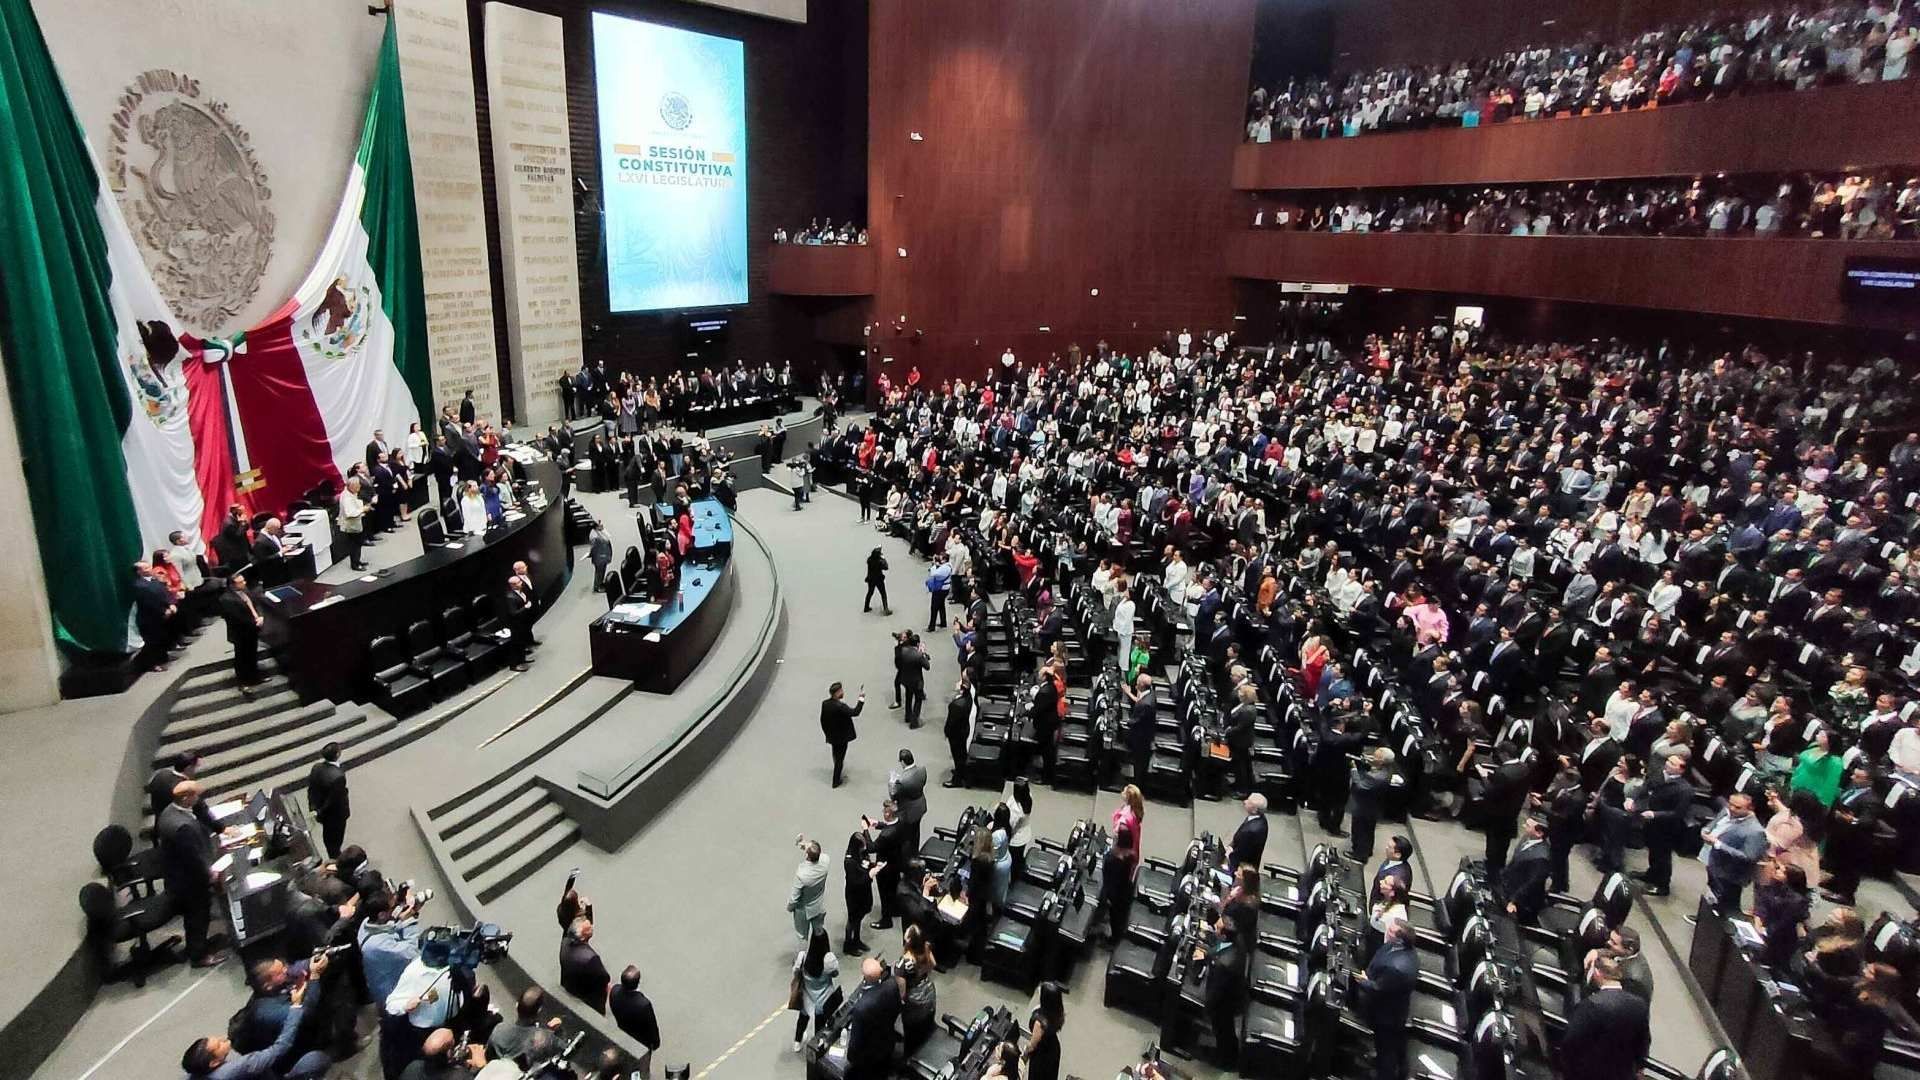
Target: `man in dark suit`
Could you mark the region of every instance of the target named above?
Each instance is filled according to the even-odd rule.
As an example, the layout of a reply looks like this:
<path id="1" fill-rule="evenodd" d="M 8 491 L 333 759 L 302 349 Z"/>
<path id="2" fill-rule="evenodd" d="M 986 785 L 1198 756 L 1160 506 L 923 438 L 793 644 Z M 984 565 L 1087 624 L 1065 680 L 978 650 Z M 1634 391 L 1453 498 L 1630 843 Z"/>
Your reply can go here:
<path id="1" fill-rule="evenodd" d="M 1873 788 L 1873 771 L 1862 763 L 1847 770 L 1847 784 L 1833 804 L 1833 821 L 1828 825 L 1826 863 L 1834 875 L 1819 893 L 1835 904 L 1852 905 L 1854 891 L 1860 887 L 1860 877 L 1872 860 L 1874 825 L 1880 814 L 1880 802 Z"/>
<path id="2" fill-rule="evenodd" d="M 433 476 L 437 496 L 436 504 L 444 504 L 453 498 L 453 480 L 456 470 L 455 455 L 449 447 L 445 435 L 436 437 L 434 446 L 426 463 L 426 470 Z"/>
<path id="3" fill-rule="evenodd" d="M 287 581 L 286 563 L 283 551 L 284 543 L 281 536 L 282 526 L 279 518 L 271 518 L 258 530 L 250 552 L 250 556 L 257 576 L 264 586 L 283 584 Z"/>
<path id="4" fill-rule="evenodd" d="M 201 787 L 190 779 L 175 784 L 170 805 L 160 813 L 155 827 L 156 844 L 160 850 L 166 890 L 181 911 L 187 952 L 194 967 L 209 967 L 224 961 L 226 953 L 210 949 L 208 940 L 211 906 L 217 875 L 213 867 L 216 857 L 213 835 L 196 816 L 195 809 L 201 798 Z"/>
<path id="5" fill-rule="evenodd" d="M 596 1013 L 605 1013 L 610 991 L 610 976 L 600 957 L 590 944 L 594 930 L 591 919 L 582 917 L 574 920 L 563 936 L 559 957 L 562 988 L 579 999 Z"/>
<path id="6" fill-rule="evenodd" d="M 820 720 L 825 740 L 831 746 L 833 765 L 832 786 L 837 789 L 843 781 L 843 768 L 847 745 L 856 739 L 854 720 L 864 708 L 865 694 L 863 688 L 852 707 L 844 702 L 844 686 L 838 680 L 831 685 L 828 697 L 822 702 Z"/>
<path id="7" fill-rule="evenodd" d="M 1267 801 L 1264 795 L 1253 792 L 1244 801 L 1245 817 L 1234 833 L 1229 846 L 1229 872 L 1243 865 L 1250 865 L 1257 869 L 1261 866 L 1261 862 L 1269 832 L 1269 824 L 1266 817 Z"/>
<path id="8" fill-rule="evenodd" d="M 899 751 L 897 767 L 888 775 L 888 796 L 897 806 L 904 835 L 904 843 L 916 853 L 920 845 L 920 824 L 927 811 L 925 789 L 928 779 L 927 770 L 916 763 L 911 750 L 903 748 Z"/>
<path id="9" fill-rule="evenodd" d="M 248 582 L 242 573 L 233 573 L 228 580 L 228 588 L 220 597 L 219 610 L 226 629 L 228 639 L 234 650 L 235 678 L 243 696 L 250 698 L 254 695 L 253 686 L 261 681 L 258 666 L 258 639 L 263 620 L 247 590 Z"/>
<path id="10" fill-rule="evenodd" d="M 1506 901 L 1506 911 L 1524 925 L 1533 925 L 1547 902 L 1547 886 L 1551 868 L 1544 820 L 1529 817 L 1522 830 L 1520 843 L 1512 858 L 1499 871 L 1500 894 Z"/>
<path id="11" fill-rule="evenodd" d="M 1405 897 L 1411 889 L 1412 879 L 1410 860 L 1413 849 L 1412 841 L 1406 836 L 1396 835 L 1390 838 L 1386 854 L 1376 869 L 1369 887 L 1368 901 L 1370 905 L 1380 899 L 1382 882 L 1389 877 L 1398 879 L 1400 896 Z"/>
<path id="12" fill-rule="evenodd" d="M 1407 1032 L 1412 997 L 1418 978 L 1418 960 L 1412 946 L 1413 929 L 1407 921 L 1395 919 L 1385 928 L 1383 944 L 1375 953 L 1365 972 L 1356 976 L 1355 981 L 1366 990 L 1363 1014 L 1372 1029 L 1375 1049 L 1374 1080 L 1406 1080 Z"/>
<path id="13" fill-rule="evenodd" d="M 943 732 L 947 739 L 953 763 L 952 775 L 942 785 L 949 788 L 963 786 L 966 782 L 965 776 L 968 746 L 970 740 L 974 700 L 971 675 L 963 667 L 953 695 L 949 700 Z"/>
<path id="14" fill-rule="evenodd" d="M 1382 814 L 1384 799 L 1392 783 L 1394 755 L 1390 749 L 1378 747 L 1371 752 L 1366 769 L 1353 775 L 1350 790 L 1348 811 L 1352 819 L 1351 856 L 1363 864 L 1372 858 L 1375 827 Z"/>
<path id="15" fill-rule="evenodd" d="M 1507 860 L 1509 848 L 1517 833 L 1518 817 L 1525 805 L 1529 775 L 1529 768 L 1520 758 L 1518 748 L 1510 743 L 1503 743 L 1496 751 L 1497 764 L 1487 777 L 1484 799 L 1487 873 L 1497 875 Z"/>
<path id="16" fill-rule="evenodd" d="M 1568 1080 L 1632 1080 L 1640 1073 L 1650 1046 L 1649 1006 L 1646 1001 L 1622 987 L 1619 962 L 1610 955 L 1598 956 L 1590 968 L 1594 989 L 1569 1013 L 1566 1030 L 1559 1044 L 1560 1074 Z"/>
<path id="17" fill-rule="evenodd" d="M 460 423 L 464 425 L 471 424 L 476 420 L 476 407 L 473 397 L 473 392 L 470 388 L 464 392 L 458 408 L 458 415 Z"/>
<path id="18" fill-rule="evenodd" d="M 1626 801 L 1625 808 L 1630 813 L 1637 813 L 1641 818 L 1648 859 L 1648 868 L 1644 874 L 1636 874 L 1646 885 L 1645 894 L 1658 896 L 1669 895 L 1674 850 L 1687 840 L 1687 811 L 1691 807 L 1695 792 L 1686 775 L 1690 753 L 1683 748 L 1655 764 L 1655 771 L 1646 781 L 1638 798 Z"/>
<path id="19" fill-rule="evenodd" d="M 248 553 L 250 546 L 243 509 L 238 504 L 230 507 L 229 516 L 212 542 L 216 557 L 224 570 L 230 572 L 243 566 L 248 562 Z"/>
<path id="20" fill-rule="evenodd" d="M 1310 763 L 1311 784 L 1318 823 L 1322 831 L 1336 837 L 1346 835 L 1341 825 L 1349 799 L 1352 764 L 1349 756 L 1358 750 L 1365 740 L 1361 734 L 1347 731 L 1346 715 L 1337 713 L 1323 723 Z"/>
<path id="21" fill-rule="evenodd" d="M 1158 708 L 1151 674 L 1142 670 L 1137 677 L 1131 695 L 1125 740 L 1132 769 L 1132 784 L 1145 788 L 1150 771 L 1153 745 L 1158 723 Z M 1055 605 L 1057 613 L 1062 605 Z"/>
<path id="22" fill-rule="evenodd" d="M 637 1064 L 637 1073 L 642 1076 L 650 1076 L 651 1055 L 662 1045 L 655 1012 L 651 1002 L 640 989 L 640 971 L 637 966 L 630 965 L 624 969 L 619 982 L 609 996 L 609 1010 L 621 1030 L 645 1048 L 646 1052 Z"/>
<path id="23" fill-rule="evenodd" d="M 157 824 L 160 816 L 173 802 L 173 793 L 176 786 L 184 781 L 192 780 L 200 762 L 199 754 L 187 751 L 176 755 L 150 775 L 145 787 L 149 800 L 150 808 Z M 210 833 L 219 831 L 203 799 L 197 800 L 192 807 L 195 816 Z"/>
<path id="24" fill-rule="evenodd" d="M 344 845 L 345 827 L 350 814 L 349 794 L 344 770 L 340 765 L 341 745 L 337 741 L 327 743 L 321 750 L 321 761 L 314 765 L 309 777 L 308 800 L 311 815 L 321 826 L 324 847 L 329 858 L 337 858 Z"/>
<path id="25" fill-rule="evenodd" d="M 141 670 L 165 671 L 172 637 L 168 622 L 177 611 L 166 584 L 153 575 L 150 564 L 141 562 L 134 564 L 133 585 L 135 625 L 144 644 L 134 659 L 135 667 Z"/>
<path id="26" fill-rule="evenodd" d="M 509 576 L 504 596 L 504 619 L 511 635 L 510 640 L 517 654 L 512 668 L 516 671 L 526 671 L 530 665 L 533 644 L 532 625 L 535 615 L 535 603 L 524 576 L 515 574 Z"/>
<path id="27" fill-rule="evenodd" d="M 862 962 L 862 980 L 850 1001 L 846 1080 L 884 1080 L 891 1076 L 896 1021 L 900 1013 L 901 1001 L 894 981 L 886 976 L 886 971 L 879 959 L 869 957 Z"/>
<path id="28" fill-rule="evenodd" d="M 1213 1028 L 1214 1049 L 1221 1068 L 1231 1069 L 1240 1055 L 1240 1020 L 1247 1010 L 1247 952 L 1239 946 L 1239 929 L 1232 920 L 1223 917 L 1213 926 L 1220 939 L 1214 942 L 1212 960 L 1207 966 L 1207 981 L 1203 994 L 1207 1010 L 1207 1021 Z"/>

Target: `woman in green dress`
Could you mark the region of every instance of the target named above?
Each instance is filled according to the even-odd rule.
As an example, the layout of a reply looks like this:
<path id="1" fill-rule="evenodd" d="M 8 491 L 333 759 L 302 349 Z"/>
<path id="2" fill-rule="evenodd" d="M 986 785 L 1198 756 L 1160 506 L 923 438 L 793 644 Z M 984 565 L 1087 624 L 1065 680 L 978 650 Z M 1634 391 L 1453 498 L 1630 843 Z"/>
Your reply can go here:
<path id="1" fill-rule="evenodd" d="M 1797 756 L 1790 784 L 1790 790 L 1808 792 L 1818 798 L 1823 805 L 1831 807 L 1838 795 L 1844 769 L 1840 757 L 1832 752 L 1832 737 L 1828 729 L 1822 728 L 1815 733 L 1813 744 Z"/>

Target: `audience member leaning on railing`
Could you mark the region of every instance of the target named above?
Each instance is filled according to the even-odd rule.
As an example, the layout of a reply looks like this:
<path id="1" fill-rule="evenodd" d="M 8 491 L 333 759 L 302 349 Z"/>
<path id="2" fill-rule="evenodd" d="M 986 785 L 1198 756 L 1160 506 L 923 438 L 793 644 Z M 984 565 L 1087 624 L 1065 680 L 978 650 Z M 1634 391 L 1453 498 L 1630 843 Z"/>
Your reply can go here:
<path id="1" fill-rule="evenodd" d="M 1255 213 L 1253 227 L 1341 233 L 1424 232 L 1544 236 L 1548 235 L 1741 236 L 1900 240 L 1920 239 L 1920 169 L 1900 168 L 1850 174 L 1755 175 L 1407 189 L 1345 193 L 1314 193 L 1301 208 L 1262 205 Z"/>
<path id="2" fill-rule="evenodd" d="M 779 244 L 834 245 L 864 245 L 868 243 L 868 234 L 866 228 L 854 226 L 850 220 L 837 226 L 829 219 L 823 224 L 816 218 L 806 228 L 790 232 L 784 227 L 776 228 L 773 235 L 773 243 Z"/>
<path id="3" fill-rule="evenodd" d="M 1356 72 L 1339 79 L 1292 79 L 1272 89 L 1256 86 L 1250 94 L 1245 137 L 1249 142 L 1335 137 L 1436 127 L 1459 127 L 1676 104 L 1756 92 L 1902 79 L 1911 72 L 1910 56 L 1920 39 L 1920 23 L 1911 7 L 1874 0 L 1825 7 L 1809 14 L 1791 8 L 1660 28 L 1624 41 L 1588 41 L 1530 48 L 1447 64 Z"/>

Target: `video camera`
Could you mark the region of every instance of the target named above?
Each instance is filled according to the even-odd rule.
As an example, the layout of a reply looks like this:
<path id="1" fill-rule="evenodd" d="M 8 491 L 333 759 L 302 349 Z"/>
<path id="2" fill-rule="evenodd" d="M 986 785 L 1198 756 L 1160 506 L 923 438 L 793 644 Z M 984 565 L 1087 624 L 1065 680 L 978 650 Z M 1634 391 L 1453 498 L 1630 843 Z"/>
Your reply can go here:
<path id="1" fill-rule="evenodd" d="M 421 958 L 428 966 L 470 969 L 498 959 L 506 954 L 513 935 L 493 923 L 480 923 L 469 929 L 460 929 L 443 926 L 429 928 L 423 933 L 420 943 Z"/>

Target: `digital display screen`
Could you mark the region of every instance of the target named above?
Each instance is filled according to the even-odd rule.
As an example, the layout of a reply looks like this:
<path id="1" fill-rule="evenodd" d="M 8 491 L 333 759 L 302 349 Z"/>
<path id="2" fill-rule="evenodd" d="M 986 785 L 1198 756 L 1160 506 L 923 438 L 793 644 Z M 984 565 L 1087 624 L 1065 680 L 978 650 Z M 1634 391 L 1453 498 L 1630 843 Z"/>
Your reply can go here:
<path id="1" fill-rule="evenodd" d="M 655 311 L 736 305 L 747 303 L 747 196 L 748 166 L 743 43 L 595 11 L 592 21 L 609 304 L 613 312 Z"/>
<path id="2" fill-rule="evenodd" d="M 1920 258 L 1855 257 L 1846 260 L 1843 293 L 1847 299 L 1874 301 L 1907 305 L 1920 305 Z"/>

